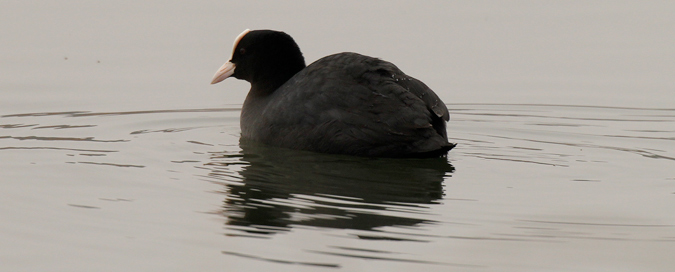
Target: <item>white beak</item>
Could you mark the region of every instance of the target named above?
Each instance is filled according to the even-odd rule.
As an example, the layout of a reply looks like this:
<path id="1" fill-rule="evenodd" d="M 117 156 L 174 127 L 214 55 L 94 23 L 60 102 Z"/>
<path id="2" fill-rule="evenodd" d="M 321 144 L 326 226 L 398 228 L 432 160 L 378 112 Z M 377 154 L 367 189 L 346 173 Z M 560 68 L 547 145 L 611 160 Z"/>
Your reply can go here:
<path id="1" fill-rule="evenodd" d="M 234 63 L 228 61 L 216 72 L 212 80 L 211 84 L 215 84 L 220 82 L 231 76 L 234 72 L 236 67 Z"/>
<path id="2" fill-rule="evenodd" d="M 233 63 L 228 61 L 217 71 L 212 80 L 211 84 L 215 84 L 220 82 L 231 76 L 234 73 L 236 65 Z M 232 56 L 234 56 L 234 51 L 236 48 L 238 44 L 245 35 L 251 31 L 247 29 L 246 29 L 236 37 L 236 38 L 233 45 L 233 49 Z"/>

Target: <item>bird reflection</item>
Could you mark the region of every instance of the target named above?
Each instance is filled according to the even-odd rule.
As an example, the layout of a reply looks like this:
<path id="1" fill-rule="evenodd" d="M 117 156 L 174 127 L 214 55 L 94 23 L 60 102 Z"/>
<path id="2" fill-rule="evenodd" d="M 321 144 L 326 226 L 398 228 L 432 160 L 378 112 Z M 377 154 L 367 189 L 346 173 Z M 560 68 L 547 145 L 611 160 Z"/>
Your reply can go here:
<path id="1" fill-rule="evenodd" d="M 330 228 L 368 230 L 386 226 L 412 226 L 431 221 L 420 218 L 430 204 L 436 204 L 443 196 L 443 181 L 455 168 L 444 158 L 418 159 L 397 159 L 367 158 L 317 153 L 270 147 L 242 140 L 240 153 L 225 152 L 213 153 L 207 166 L 210 170 L 210 177 L 224 182 L 226 198 L 223 209 L 229 229 L 236 229 L 249 234 L 264 235 L 287 231 L 298 225 Z M 232 171 L 239 166 L 238 172 Z"/>

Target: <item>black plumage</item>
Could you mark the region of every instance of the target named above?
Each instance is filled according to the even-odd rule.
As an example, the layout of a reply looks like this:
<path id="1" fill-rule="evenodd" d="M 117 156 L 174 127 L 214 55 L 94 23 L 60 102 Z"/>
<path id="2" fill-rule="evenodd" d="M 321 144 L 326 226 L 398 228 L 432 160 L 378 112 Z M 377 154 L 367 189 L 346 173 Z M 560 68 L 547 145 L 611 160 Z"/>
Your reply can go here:
<path id="1" fill-rule="evenodd" d="M 447 141 L 446 123 L 450 118 L 445 105 L 433 91 L 422 82 L 405 74 L 392 63 L 355 53 L 339 53 L 322 58 L 305 67 L 304 59 L 297 45 L 290 36 L 282 32 L 267 30 L 243 32 L 235 43 L 231 60 L 217 73 L 213 83 L 221 81 L 230 75 L 250 82 L 252 86 L 242 108 L 241 121 L 242 137 L 275 146 L 329 153 L 377 157 L 436 157 L 445 155 L 454 145 Z"/>

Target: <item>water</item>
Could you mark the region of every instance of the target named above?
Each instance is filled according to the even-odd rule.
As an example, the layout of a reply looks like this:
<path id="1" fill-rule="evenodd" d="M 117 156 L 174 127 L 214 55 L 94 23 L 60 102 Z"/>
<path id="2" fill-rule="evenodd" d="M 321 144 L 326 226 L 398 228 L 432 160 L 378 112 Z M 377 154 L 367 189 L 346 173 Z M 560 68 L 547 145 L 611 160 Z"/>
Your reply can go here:
<path id="1" fill-rule="evenodd" d="M 42 3 L 6 2 L 1 10 L 3 36 L 0 70 L 0 271 L 637 271 L 670 271 L 674 265 L 675 233 L 675 111 L 672 94 L 673 62 L 671 27 L 673 5 L 617 3 L 611 5 L 571 4 L 532 5 L 517 1 L 492 5 L 484 3 L 409 4 L 297 4 L 318 10 L 331 9 L 331 15 L 304 14 L 301 8 L 274 3 L 244 4 L 211 3 L 185 4 L 159 2 L 110 4 L 75 2 Z M 386 58 L 433 87 L 450 108 L 449 138 L 459 145 L 444 159 L 405 160 L 358 158 L 270 148 L 239 140 L 239 113 L 247 85 L 233 80 L 209 87 L 211 75 L 226 59 L 232 39 L 245 28 L 263 27 L 286 30 L 297 39 L 309 62 L 323 55 L 348 50 Z M 266 16 L 257 19 L 246 15 L 254 11 Z"/>
<path id="2" fill-rule="evenodd" d="M 407 160 L 357 158 L 271 148 L 238 141 L 238 108 L 230 108 L 109 112 L 45 112 L 2 115 L 2 123 L 3 198 L 2 254 L 7 271 L 60 269 L 115 270 L 137 267 L 212 271 L 235 267 L 234 271 L 297 271 L 323 269 L 408 271 L 421 268 L 433 271 L 528 271 L 598 267 L 646 269 L 657 271 L 674 265 L 670 254 L 675 247 L 674 184 L 672 136 L 675 131 L 675 110 L 541 105 L 451 104 L 451 140 L 459 144 L 447 159 Z"/>

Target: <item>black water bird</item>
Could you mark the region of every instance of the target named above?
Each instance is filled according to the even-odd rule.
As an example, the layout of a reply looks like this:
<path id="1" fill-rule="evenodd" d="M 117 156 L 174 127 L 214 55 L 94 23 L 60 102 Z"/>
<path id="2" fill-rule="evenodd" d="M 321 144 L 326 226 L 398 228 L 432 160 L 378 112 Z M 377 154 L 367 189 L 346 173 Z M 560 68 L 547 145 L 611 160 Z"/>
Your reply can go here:
<path id="1" fill-rule="evenodd" d="M 243 104 L 240 122 L 242 138 L 280 147 L 328 153 L 375 157 L 437 157 L 445 155 L 456 145 L 448 142 L 446 128 L 449 115 L 446 106 L 434 92 L 422 82 L 405 74 L 390 62 L 354 53 L 340 53 L 324 57 L 307 66 L 298 45 L 287 33 L 270 30 L 245 30 L 235 39 L 231 59 L 218 70 L 211 83 L 215 84 L 231 76 L 250 82 L 251 88 Z"/>

